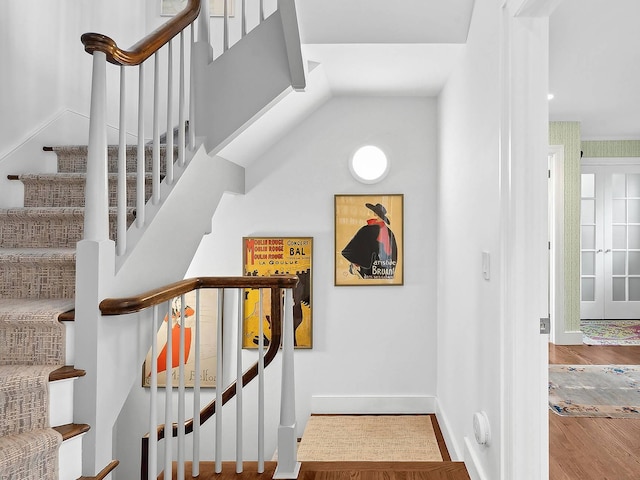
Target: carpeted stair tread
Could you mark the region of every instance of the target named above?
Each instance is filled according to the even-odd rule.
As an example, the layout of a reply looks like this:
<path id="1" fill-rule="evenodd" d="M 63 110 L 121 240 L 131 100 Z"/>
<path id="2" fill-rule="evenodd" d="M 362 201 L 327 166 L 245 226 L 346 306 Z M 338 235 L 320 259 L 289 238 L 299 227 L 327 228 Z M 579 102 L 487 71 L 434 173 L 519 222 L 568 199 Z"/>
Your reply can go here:
<path id="1" fill-rule="evenodd" d="M 44 151 L 52 151 L 56 153 L 58 161 L 58 172 L 63 173 L 85 172 L 88 146 L 84 145 L 67 145 L 63 146 L 44 147 Z M 126 172 L 137 172 L 137 145 L 128 145 L 126 148 Z M 118 153 L 119 148 L 116 144 L 107 146 L 107 154 L 108 172 L 117 172 Z M 153 151 L 152 145 L 145 145 L 145 171 L 151 171 Z M 160 165 L 161 174 L 164 174 L 165 168 L 166 145 L 160 145 Z M 174 145 L 174 159 L 177 158 L 178 147 Z"/>
<path id="2" fill-rule="evenodd" d="M 53 480 L 58 478 L 58 451 L 62 441 L 62 436 L 53 429 L 48 428 L 15 435 L 0 437 L 0 478 L 15 480 Z"/>
<path id="3" fill-rule="evenodd" d="M 0 321 L 14 322 L 57 322 L 59 316 L 65 312 L 73 310 L 75 305 L 74 299 L 41 299 L 43 298 L 26 299 L 0 298 Z"/>
<path id="4" fill-rule="evenodd" d="M 60 313 L 73 307 L 74 300 L 69 299 L 0 299 L 0 353 L 0 365 L 21 365 L 26 364 L 59 365 L 65 361 L 66 331 L 64 327 L 58 320 Z"/>
<path id="5" fill-rule="evenodd" d="M 0 264 L 2 268 L 0 275 L 0 298 L 10 299 L 39 298 L 72 299 L 75 294 L 75 249 L 69 248 L 54 248 L 50 249 L 34 248 L 0 248 Z"/>
<path id="6" fill-rule="evenodd" d="M 13 176 L 9 179 L 20 180 L 24 185 L 24 207 L 83 207 L 85 202 L 86 173 L 55 173 L 53 174 L 24 174 Z M 126 177 L 127 206 L 132 206 L 136 205 L 137 183 L 137 175 L 129 172 Z M 118 175 L 114 173 L 108 175 L 109 193 L 109 205 L 116 205 Z M 148 172 L 145 176 L 145 200 L 150 199 L 152 186 L 152 174 Z"/>
<path id="7" fill-rule="evenodd" d="M 0 247 L 8 248 L 29 247 L 75 247 L 76 243 L 82 239 L 83 233 L 85 211 L 84 207 L 26 207 L 24 208 L 0 209 Z M 117 208 L 109 208 L 109 218 L 111 237 L 116 237 Z M 127 222 L 129 226 L 135 219 L 135 208 L 127 207 Z"/>
<path id="8" fill-rule="evenodd" d="M 0 261 L 16 263 L 32 263 L 41 261 L 54 262 L 75 262 L 75 248 L 0 248 Z"/>
<path id="9" fill-rule="evenodd" d="M 48 386 L 50 373 L 64 365 L 0 365 L 0 417 L 4 420 L 0 425 L 0 436 L 15 435 L 35 430 L 50 427 L 48 412 L 49 403 Z"/>

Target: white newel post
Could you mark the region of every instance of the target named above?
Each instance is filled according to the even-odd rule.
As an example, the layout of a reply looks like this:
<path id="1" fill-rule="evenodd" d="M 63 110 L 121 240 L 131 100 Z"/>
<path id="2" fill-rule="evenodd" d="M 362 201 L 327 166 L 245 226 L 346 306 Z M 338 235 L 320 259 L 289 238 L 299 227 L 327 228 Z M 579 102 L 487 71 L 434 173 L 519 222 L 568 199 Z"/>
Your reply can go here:
<path id="1" fill-rule="evenodd" d="M 86 191 L 92 194 L 86 195 L 84 229 L 84 239 L 100 241 L 109 238 L 108 231 L 108 206 L 107 164 L 106 111 L 106 55 L 102 52 L 95 51 L 93 55 L 93 69 L 88 152 L 86 171 Z"/>
<path id="2" fill-rule="evenodd" d="M 293 295 L 292 289 L 287 289 L 285 294 L 284 315 L 282 326 L 282 371 L 281 394 L 280 423 L 278 429 L 278 464 L 273 479 L 297 479 L 301 464 L 297 460 L 297 448 L 295 398 L 294 352 Z"/>
<path id="3" fill-rule="evenodd" d="M 110 398 L 108 393 L 112 386 L 102 381 L 105 367 L 109 361 L 109 348 L 104 343 L 104 325 L 98 306 L 101 299 L 105 297 L 113 280 L 115 260 L 115 242 L 109 239 L 109 223 L 107 171 L 106 106 L 106 55 L 97 51 L 93 53 L 93 69 L 86 185 L 86 195 L 84 229 L 84 239 L 78 243 L 76 253 L 75 364 L 86 371 L 87 375 L 75 383 L 74 396 L 74 418 L 76 422 L 89 424 L 91 428 L 83 438 L 83 475 L 94 476 L 113 459 L 112 448 L 112 435 L 115 416 L 108 413 L 105 403 Z"/>

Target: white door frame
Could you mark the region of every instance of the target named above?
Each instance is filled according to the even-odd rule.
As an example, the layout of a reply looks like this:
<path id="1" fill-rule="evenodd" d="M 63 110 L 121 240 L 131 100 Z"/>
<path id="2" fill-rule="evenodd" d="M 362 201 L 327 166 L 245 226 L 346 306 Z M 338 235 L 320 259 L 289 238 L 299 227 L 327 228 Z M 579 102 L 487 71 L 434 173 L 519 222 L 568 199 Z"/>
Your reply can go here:
<path id="1" fill-rule="evenodd" d="M 501 53 L 500 70 L 501 111 L 500 144 L 501 246 L 500 250 L 501 278 L 501 410 L 501 451 L 500 480 L 547 480 L 549 472 L 548 391 L 548 335 L 540 335 L 540 319 L 548 314 L 548 284 L 549 279 L 548 250 L 548 105 L 549 38 L 548 18 L 560 0 L 503 0 L 500 34 Z"/>

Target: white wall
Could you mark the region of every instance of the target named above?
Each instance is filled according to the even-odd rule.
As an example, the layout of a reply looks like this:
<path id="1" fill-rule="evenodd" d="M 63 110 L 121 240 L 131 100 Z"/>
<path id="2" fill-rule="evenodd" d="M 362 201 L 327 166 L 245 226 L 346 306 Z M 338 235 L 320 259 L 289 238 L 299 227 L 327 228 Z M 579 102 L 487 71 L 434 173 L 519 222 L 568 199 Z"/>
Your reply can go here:
<path id="1" fill-rule="evenodd" d="M 82 33 L 93 31 L 109 35 L 126 48 L 139 39 L 145 27 L 141 9 L 124 0 L 108 2 L 79 2 L 68 0 L 55 0 L 44 2 L 27 0 L 18 2 L 3 2 L 3 13 L 0 17 L 0 62 L 3 66 L 2 85 L 0 92 L 0 208 L 22 205 L 22 184 L 7 181 L 6 174 L 53 172 L 56 167 L 54 154 L 42 152 L 42 147 L 48 145 L 87 143 L 92 56 L 85 53 L 80 38 Z"/>
<path id="2" fill-rule="evenodd" d="M 213 218 L 211 234 L 204 237 L 186 276 L 240 275 L 242 271 L 241 237 L 254 235 L 277 236 L 312 236 L 314 240 L 313 265 L 313 349 L 295 351 L 296 364 L 298 436 L 302 435 L 306 419 L 311 412 L 311 397 L 315 395 L 346 396 L 413 396 L 433 398 L 436 392 L 436 222 L 436 100 L 429 98 L 343 98 L 332 98 L 247 169 L 247 193 L 242 196 L 225 196 Z M 403 193 L 405 206 L 404 229 L 405 273 L 403 286 L 335 287 L 333 279 L 334 225 L 334 196 L 338 193 Z M 138 449 L 140 434 L 146 432 L 145 420 L 135 416 L 136 409 L 146 408 L 147 398 L 141 387 L 135 387 L 118 424 L 118 457 L 121 462 L 122 478 L 126 478 L 129 462 L 139 462 Z M 389 175 L 378 185 L 367 186 L 358 183 L 350 176 L 347 159 L 354 149 L 364 142 L 376 143 L 386 150 L 392 163 Z M 269 373 L 276 382 L 267 392 L 269 403 L 277 406 L 279 365 L 276 361 Z M 275 442 L 275 424 L 267 432 L 267 458 L 274 452 Z M 254 421 L 252 411 L 247 413 L 249 425 Z"/>
<path id="3" fill-rule="evenodd" d="M 476 2 L 465 55 L 450 77 L 441 94 L 439 103 L 440 151 L 438 167 L 438 360 L 438 401 L 441 421 L 453 436 L 453 442 L 449 444 L 452 454 L 462 459 L 464 437 L 474 438 L 472 418 L 474 412 L 486 410 L 492 429 L 492 442 L 489 448 L 478 447 L 477 451 L 486 469 L 487 478 L 498 478 L 501 440 L 499 418 L 501 377 L 500 366 L 501 343 L 500 338 L 500 281 L 501 267 L 499 263 L 500 232 L 499 143 L 499 14 L 494 2 Z M 484 280 L 481 269 L 483 250 L 490 253 L 490 280 Z"/>

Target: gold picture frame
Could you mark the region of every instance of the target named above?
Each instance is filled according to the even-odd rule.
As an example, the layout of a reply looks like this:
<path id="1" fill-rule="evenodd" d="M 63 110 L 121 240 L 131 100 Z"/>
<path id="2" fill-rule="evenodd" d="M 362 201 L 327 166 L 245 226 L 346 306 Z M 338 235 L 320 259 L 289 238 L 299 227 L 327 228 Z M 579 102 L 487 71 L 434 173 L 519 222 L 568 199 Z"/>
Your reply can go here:
<path id="1" fill-rule="evenodd" d="M 200 297 L 199 301 L 200 311 L 199 317 L 200 321 L 200 387 L 207 388 L 216 386 L 217 357 L 216 353 L 217 345 L 217 316 L 218 294 L 217 289 L 199 289 Z M 185 349 L 185 387 L 192 388 L 195 382 L 195 345 L 196 339 L 195 328 L 196 290 L 184 295 Z M 181 316 L 181 297 L 175 297 L 171 303 L 172 341 L 172 383 L 173 387 L 179 387 L 178 369 L 179 353 L 179 340 Z M 166 314 L 157 333 L 157 349 L 158 387 L 166 387 L 167 325 L 169 314 Z M 143 364 L 142 383 L 143 387 L 150 387 L 151 363 L 151 350 L 148 351 Z"/>
<path id="2" fill-rule="evenodd" d="M 312 275 L 313 237 L 244 237 L 242 242 L 243 254 L 243 275 L 254 276 L 266 276 L 282 274 L 298 275 L 299 281 L 293 292 L 294 342 L 294 348 L 305 349 L 312 349 Z M 243 329 L 243 349 L 258 349 L 259 337 L 259 290 L 245 289 Z M 269 344 L 271 338 L 270 319 L 271 300 L 269 290 L 262 290 L 262 322 L 265 347 Z"/>
<path id="3" fill-rule="evenodd" d="M 404 198 L 402 194 L 360 195 L 345 195 L 339 194 L 334 197 L 335 221 L 335 236 L 334 285 L 339 286 L 389 285 L 403 285 L 404 278 L 403 221 Z"/>

